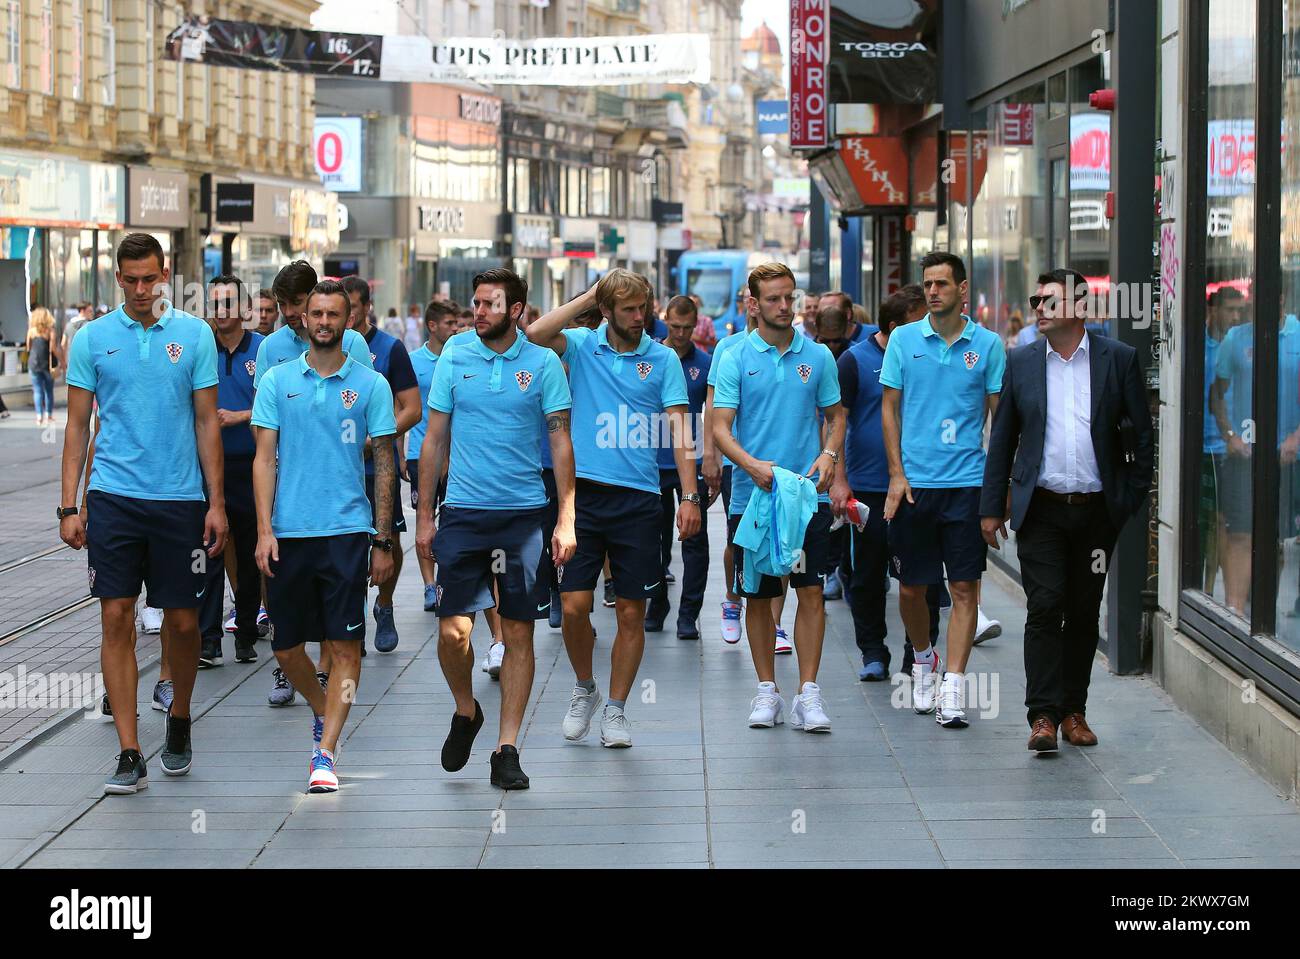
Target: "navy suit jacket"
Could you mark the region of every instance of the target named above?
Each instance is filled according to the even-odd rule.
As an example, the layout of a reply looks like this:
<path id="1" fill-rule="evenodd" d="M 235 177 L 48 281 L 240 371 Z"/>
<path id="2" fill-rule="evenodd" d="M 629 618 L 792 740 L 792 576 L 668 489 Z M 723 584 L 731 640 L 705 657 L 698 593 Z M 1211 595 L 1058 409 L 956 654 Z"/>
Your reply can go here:
<path id="1" fill-rule="evenodd" d="M 1116 530 L 1143 505 L 1151 485 L 1154 456 L 1154 434 L 1136 349 L 1125 343 L 1089 332 L 1091 404 L 1090 431 L 1108 513 Z M 980 516 L 1001 518 L 1007 515 L 1007 491 L 1010 484 L 1010 527 L 1017 530 L 1024 520 L 1042 468 L 1045 440 L 1047 387 L 1046 372 L 1047 341 L 1042 336 L 1032 344 L 1009 351 L 1000 397 L 992 425 L 981 497 Z M 1126 462 L 1119 424 L 1125 417 L 1132 423 L 1136 440 L 1134 462 Z"/>

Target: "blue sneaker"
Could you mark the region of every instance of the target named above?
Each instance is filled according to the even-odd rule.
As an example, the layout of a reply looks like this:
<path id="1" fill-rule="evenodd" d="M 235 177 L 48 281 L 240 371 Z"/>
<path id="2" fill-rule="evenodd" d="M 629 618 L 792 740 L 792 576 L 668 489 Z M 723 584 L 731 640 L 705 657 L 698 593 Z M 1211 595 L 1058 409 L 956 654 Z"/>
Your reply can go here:
<path id="1" fill-rule="evenodd" d="M 877 661 L 865 664 L 859 671 L 859 680 L 866 682 L 874 682 L 883 681 L 888 678 L 888 668 L 883 662 Z"/>
<path id="2" fill-rule="evenodd" d="M 428 584 L 424 586 L 424 610 L 430 612 L 437 612 L 437 588 L 436 584 Z"/>
<path id="3" fill-rule="evenodd" d="M 318 752 L 323 734 L 323 716 L 315 715 L 313 721 L 313 732 L 312 736 L 313 740 L 314 750 Z"/>
<path id="4" fill-rule="evenodd" d="M 836 572 L 823 576 L 823 596 L 825 600 L 832 601 L 842 600 L 843 596 L 843 590 L 841 582 Z"/>
<path id="5" fill-rule="evenodd" d="M 375 649 L 380 652 L 391 652 L 397 648 L 399 639 L 395 626 L 392 607 L 382 607 L 376 602 L 372 611 L 376 622 L 375 639 Z"/>
<path id="6" fill-rule="evenodd" d="M 330 751 L 322 750 L 316 750 L 313 756 L 310 775 L 308 792 L 313 794 L 337 792 L 339 788 L 338 778 L 334 770 L 334 756 Z"/>
<path id="7" fill-rule="evenodd" d="M 155 683 L 152 699 L 152 708 L 165 713 L 169 711 L 172 703 L 174 693 L 172 680 L 161 680 Z"/>

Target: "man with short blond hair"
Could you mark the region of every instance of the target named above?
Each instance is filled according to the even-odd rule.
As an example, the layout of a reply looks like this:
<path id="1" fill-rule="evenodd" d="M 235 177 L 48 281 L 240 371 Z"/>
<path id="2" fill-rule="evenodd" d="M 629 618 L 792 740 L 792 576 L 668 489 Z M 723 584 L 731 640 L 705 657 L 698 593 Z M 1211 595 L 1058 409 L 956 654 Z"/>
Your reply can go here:
<path id="1" fill-rule="evenodd" d="M 607 273 L 591 290 L 529 325 L 528 339 L 554 350 L 568 366 L 573 396 L 573 442 L 576 465 L 576 551 L 561 580 L 564 639 L 577 681 L 563 727 L 566 740 L 585 738 L 601 698 L 593 674 L 594 635 L 590 621 L 595 584 L 607 555 L 613 576 L 618 627 L 612 651 L 610 697 L 601 721 L 601 744 L 610 747 L 631 747 L 630 727 L 623 711 L 643 655 L 646 600 L 659 588 L 663 574 L 660 559 L 660 476 L 656 452 L 665 441 L 671 443 L 683 493 L 676 520 L 680 540 L 695 536 L 701 525 L 701 502 L 690 448 L 688 395 L 681 361 L 671 349 L 653 341 L 646 331 L 653 294 L 645 277 L 619 268 Z M 596 330 L 568 328 L 569 320 L 596 306 L 605 320 Z M 666 412 L 671 434 L 660 428 Z"/>

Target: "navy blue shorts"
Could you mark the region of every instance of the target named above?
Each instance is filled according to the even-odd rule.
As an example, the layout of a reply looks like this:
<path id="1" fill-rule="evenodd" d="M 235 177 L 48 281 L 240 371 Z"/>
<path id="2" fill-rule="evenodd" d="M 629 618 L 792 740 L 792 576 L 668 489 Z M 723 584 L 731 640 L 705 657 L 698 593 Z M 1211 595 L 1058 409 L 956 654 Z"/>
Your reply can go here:
<path id="1" fill-rule="evenodd" d="M 511 620 L 529 622 L 549 615 L 549 588 L 542 585 L 541 564 L 547 561 L 542 548 L 542 529 L 546 507 L 523 510 L 492 510 L 457 507 L 444 504 L 433 543 L 434 557 L 437 563 L 438 612 L 440 617 L 467 615 L 495 607 L 500 616 Z"/>
<path id="2" fill-rule="evenodd" d="M 721 479 L 720 484 L 721 496 L 724 506 L 724 513 L 730 516 L 730 504 L 732 485 L 732 475 L 733 467 L 730 465 L 723 465 L 721 472 Z M 728 545 L 731 545 L 730 534 L 728 540 Z"/>
<path id="3" fill-rule="evenodd" d="M 394 481 L 391 529 L 394 533 L 404 532 L 406 528 L 401 498 L 400 479 L 395 475 Z M 372 508 L 372 525 L 375 525 L 375 475 L 367 474 L 365 480 L 366 494 Z"/>
<path id="4" fill-rule="evenodd" d="M 789 575 L 789 587 L 799 588 L 822 585 L 821 574 L 830 555 L 831 537 L 829 529 L 831 522 L 831 512 L 828 504 L 820 503 L 807 526 L 802 546 L 803 554 L 802 560 Z M 775 598 L 783 595 L 782 577 L 764 575 L 760 577 L 758 588 L 752 592 L 744 592 L 744 549 L 736 548 L 732 550 L 735 575 L 734 592 L 745 597 L 756 598 Z M 742 514 L 728 515 L 729 541 L 732 540 L 742 518 Z"/>
<path id="5" fill-rule="evenodd" d="M 980 528 L 980 487 L 912 489 L 914 503 L 910 504 L 904 498 L 888 528 L 891 575 L 905 585 L 929 585 L 946 579 L 951 582 L 979 581 L 986 567 L 987 547 Z"/>
<path id="6" fill-rule="evenodd" d="M 407 464 L 407 469 L 410 487 L 410 503 L 413 510 L 418 510 L 419 474 L 419 459 L 408 459 Z M 436 514 L 439 507 L 446 495 L 446 475 L 445 472 L 435 492 L 434 513 Z"/>
<path id="7" fill-rule="evenodd" d="M 577 545 L 574 556 L 562 570 L 559 592 L 581 592 L 594 590 L 608 555 L 615 595 L 623 599 L 644 600 L 650 598 L 662 579 L 660 531 L 661 494 L 601 484 L 578 478 L 575 492 L 575 524 Z"/>
<path id="8" fill-rule="evenodd" d="M 332 536 L 278 539 L 279 561 L 271 564 L 273 576 L 266 578 L 268 612 L 274 624 L 272 650 L 285 650 L 324 638 L 332 640 L 364 640 L 366 632 L 367 581 L 369 573 L 370 537 L 369 533 L 348 533 Z"/>
<path id="9" fill-rule="evenodd" d="M 202 604 L 208 562 L 222 563 L 221 558 L 209 559 L 204 545 L 204 523 L 208 506 L 201 500 L 187 501 L 143 500 L 92 489 L 87 496 L 87 526 L 88 576 L 91 595 L 98 598 L 136 598 L 144 584 L 148 606 L 164 609 L 198 608 Z"/>

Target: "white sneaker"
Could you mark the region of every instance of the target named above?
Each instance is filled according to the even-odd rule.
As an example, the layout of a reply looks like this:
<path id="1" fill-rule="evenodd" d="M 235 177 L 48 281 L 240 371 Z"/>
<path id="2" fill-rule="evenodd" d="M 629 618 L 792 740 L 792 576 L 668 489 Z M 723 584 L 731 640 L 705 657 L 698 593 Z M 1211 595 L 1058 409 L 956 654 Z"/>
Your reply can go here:
<path id="1" fill-rule="evenodd" d="M 775 683 L 771 682 L 759 682 L 758 687 L 758 692 L 751 702 L 751 711 L 748 722 L 749 728 L 771 728 L 784 722 L 783 715 L 784 703 L 777 690 Z"/>
<path id="2" fill-rule="evenodd" d="M 914 663 L 912 669 L 912 694 L 914 711 L 919 714 L 928 714 L 935 709 L 938 682 L 936 672 L 940 665 L 937 653 L 934 667 L 918 662 Z"/>
<path id="3" fill-rule="evenodd" d="M 949 672 L 945 675 L 939 689 L 937 708 L 935 714 L 937 723 L 947 728 L 965 728 L 967 724 L 964 709 L 964 678 L 962 674 Z"/>
<path id="4" fill-rule="evenodd" d="M 999 637 L 1003 631 L 1000 621 L 988 618 L 984 613 L 981 607 L 977 607 L 977 624 L 973 644 L 978 645 L 987 640 Z"/>
<path id="5" fill-rule="evenodd" d="M 743 604 L 724 601 L 722 605 L 721 623 L 721 634 L 724 642 L 734 645 L 740 641 L 742 635 L 743 611 Z"/>
<path id="6" fill-rule="evenodd" d="M 594 713 L 604 700 L 597 689 L 589 693 L 581 686 L 575 686 L 568 711 L 563 721 L 563 734 L 566 739 L 572 741 L 583 739 L 587 735 Z"/>
<path id="7" fill-rule="evenodd" d="M 496 642 L 490 646 L 485 659 L 485 664 L 484 668 L 491 678 L 498 679 L 500 673 L 505 651 L 505 647 L 503 643 Z"/>
<path id="8" fill-rule="evenodd" d="M 814 732 L 830 732 L 831 722 L 825 711 L 824 703 L 819 686 L 811 682 L 805 682 L 802 687 L 800 693 L 793 699 L 790 710 L 790 725 L 792 729 Z"/>
<path id="9" fill-rule="evenodd" d="M 623 711 L 606 706 L 602 716 L 600 730 L 602 746 L 610 748 L 627 748 L 632 746 L 632 741 L 630 733 L 630 725 Z"/>
<path id="10" fill-rule="evenodd" d="M 785 630 L 778 626 L 775 632 L 775 646 L 774 650 L 775 654 L 791 654 L 793 649 L 787 634 Z"/>
<path id="11" fill-rule="evenodd" d="M 145 634 L 160 634 L 162 626 L 163 616 L 163 610 L 153 608 L 146 605 L 141 608 L 140 618 L 141 632 Z"/>

